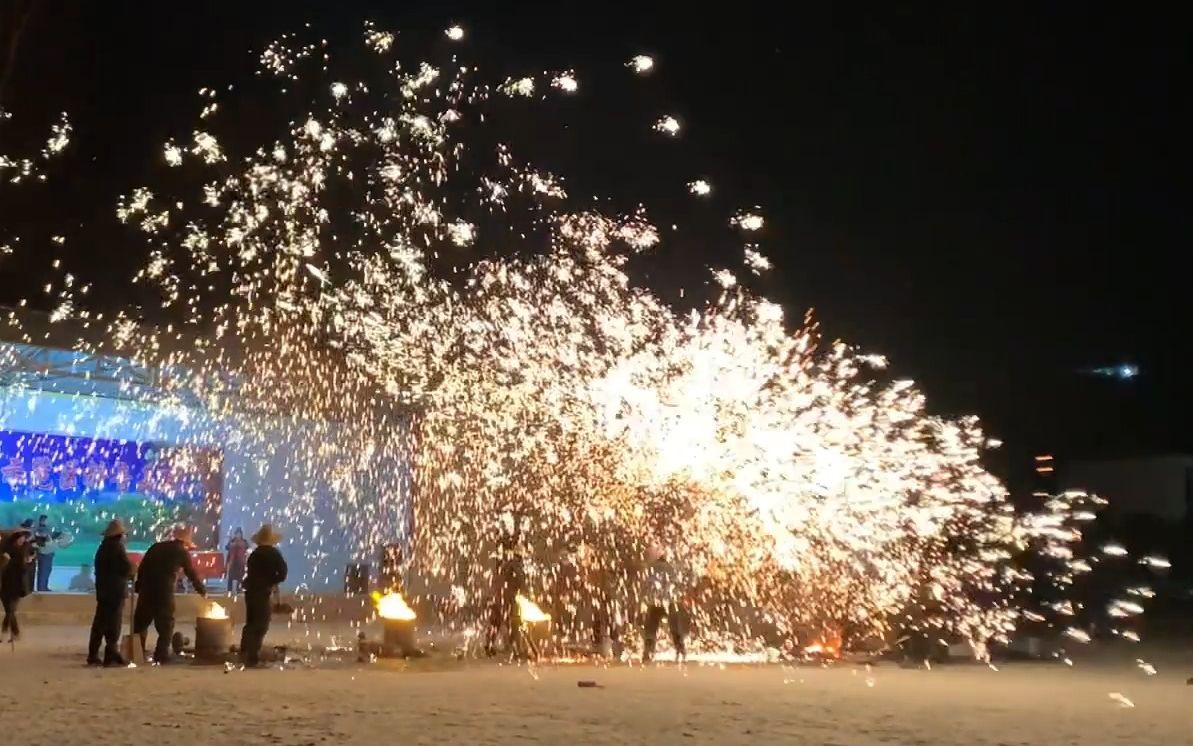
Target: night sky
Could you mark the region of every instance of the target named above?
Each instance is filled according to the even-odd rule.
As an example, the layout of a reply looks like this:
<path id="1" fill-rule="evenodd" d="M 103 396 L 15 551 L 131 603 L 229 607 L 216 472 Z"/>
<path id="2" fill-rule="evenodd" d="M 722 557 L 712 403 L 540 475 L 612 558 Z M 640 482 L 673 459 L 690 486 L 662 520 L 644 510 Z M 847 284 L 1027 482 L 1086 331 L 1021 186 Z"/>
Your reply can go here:
<path id="1" fill-rule="evenodd" d="M 47 255 L 56 250 L 70 266 L 108 278 L 97 283 L 98 303 L 118 303 L 144 249 L 137 237 L 112 226 L 115 196 L 152 179 L 166 138 L 188 134 L 196 119 L 198 87 L 250 81 L 257 51 L 270 40 L 309 21 L 332 45 L 356 43 L 365 18 L 412 39 L 434 40 L 451 21 L 467 27 L 471 51 L 525 72 L 574 66 L 582 84 L 579 121 L 565 146 L 576 149 L 572 185 L 647 201 L 664 186 L 648 175 L 635 182 L 636 144 L 603 134 L 620 118 L 676 110 L 688 125 L 667 166 L 683 165 L 685 178 L 708 174 L 717 190 L 717 220 L 740 206 L 761 205 L 768 220 L 762 245 L 777 267 L 762 289 L 787 305 L 793 319 L 812 306 L 825 334 L 889 355 L 897 372 L 920 380 L 935 412 L 979 414 L 1007 445 L 1000 471 L 1012 474 L 1039 450 L 1075 457 L 1193 449 L 1193 386 L 1189 386 L 1190 259 L 1190 112 L 1188 32 L 1172 19 L 1079 10 L 944 7 L 778 11 L 760 3 L 734 2 L 703 11 L 698 4 L 430 3 L 365 2 L 43 2 L 24 31 L 0 104 L 15 116 L 0 132 L 0 153 L 40 140 L 59 111 L 70 111 L 77 139 L 44 186 L 0 190 L 0 233 L 23 235 L 23 253 L 0 264 L 0 303 L 35 295 Z M 1080 368 L 1129 362 L 1141 366 L 1142 376 L 1126 383 L 1079 375 Z M 687 248 L 689 264 L 731 263 L 737 257 L 698 237 Z M 639 51 L 655 55 L 658 74 L 639 84 L 620 65 Z M 66 247 L 50 249 L 49 233 L 67 234 Z"/>

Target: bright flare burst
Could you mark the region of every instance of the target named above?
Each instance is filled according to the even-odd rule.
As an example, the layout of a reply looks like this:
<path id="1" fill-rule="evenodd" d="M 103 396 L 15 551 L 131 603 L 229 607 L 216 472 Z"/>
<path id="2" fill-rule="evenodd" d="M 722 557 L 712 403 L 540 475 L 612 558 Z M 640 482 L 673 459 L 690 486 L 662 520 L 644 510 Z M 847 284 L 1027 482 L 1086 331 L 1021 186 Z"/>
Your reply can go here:
<path id="1" fill-rule="evenodd" d="M 680 122 L 674 116 L 668 115 L 659 119 L 654 125 L 654 129 L 665 134 L 673 136 L 678 135 L 681 128 Z"/>
<path id="2" fill-rule="evenodd" d="M 551 621 L 551 615 L 543 611 L 536 603 L 519 593 L 516 596 L 516 603 L 518 608 L 520 620 L 524 624 L 533 624 Z"/>
<path id="3" fill-rule="evenodd" d="M 378 614 L 382 619 L 408 621 L 416 619 L 416 613 L 407 603 L 403 596 L 397 592 L 390 592 L 383 595 L 375 592 L 371 595 Z"/>
<path id="4" fill-rule="evenodd" d="M 654 67 L 654 59 L 648 55 L 640 54 L 632 58 L 626 65 L 631 68 L 636 72 L 640 74 L 650 72 Z"/>
<path id="5" fill-rule="evenodd" d="M 201 192 L 170 195 L 139 188 L 121 202 L 119 217 L 150 236 L 150 255 L 138 280 L 157 289 L 176 326 L 145 334 L 124 315 L 108 325 L 114 345 L 189 375 L 171 378 L 179 409 L 200 400 L 208 412 L 231 418 L 248 409 L 268 417 L 240 443 L 264 460 L 281 457 L 310 484 L 329 484 L 329 499 L 352 532 L 331 539 L 371 552 L 393 537 L 390 496 L 406 490 L 391 465 L 412 461 L 418 490 L 412 571 L 464 608 L 486 602 L 493 587 L 491 552 L 501 525 L 515 521 L 528 554 L 529 589 L 552 613 L 519 596 L 524 621 L 556 618 L 566 630 L 580 631 L 596 609 L 622 608 L 634 622 L 642 596 L 642 555 L 650 542 L 663 542 L 681 562 L 701 643 L 711 647 L 778 636 L 791 650 L 836 650 L 917 630 L 982 646 L 1007 638 L 1022 616 L 1015 599 L 1033 580 L 1014 560 L 1029 547 L 1061 562 L 1071 561 L 1082 503 L 1075 495 L 1055 499 L 1041 515 L 1017 516 L 1001 484 L 980 466 L 986 438 L 976 419 L 933 417 L 912 382 L 886 377 L 881 358 L 822 341 L 812 322 L 790 325 L 779 305 L 749 293 L 731 268 L 716 269 L 717 294 L 697 310 L 680 314 L 631 278 L 626 265 L 664 241 L 645 213 L 605 214 L 568 195 L 559 176 L 538 170 L 482 123 L 501 116 L 493 99 L 533 94 L 535 77 L 483 82 L 468 65 L 401 64 L 380 57 L 394 49 L 394 35 L 368 26 L 364 42 L 381 62 L 366 80 L 340 83 L 314 46 L 286 38 L 261 55 L 263 71 L 283 88 L 314 75 L 319 95 L 271 142 L 224 145 L 214 133 L 220 116 L 212 115 L 189 149 L 167 145 L 167 160 L 203 173 Z M 290 517 L 315 514 L 313 486 L 286 506 Z M 380 614 L 414 614 L 400 594 L 378 598 Z M 745 249 L 747 271 L 762 272 L 770 263 L 753 243 Z M 742 211 L 731 222 L 747 232 L 762 229 L 762 216 Z M 550 77 L 554 88 L 575 92 L 577 79 L 570 71 Z M 287 427 L 301 429 L 309 450 L 290 452 Z M 311 535 L 296 543 L 315 556 L 326 537 Z M 668 115 L 654 129 L 676 136 L 681 124 Z M 401 407 L 415 412 L 416 431 L 402 426 Z M 702 179 L 688 186 L 697 195 L 711 189 Z"/>
<path id="6" fill-rule="evenodd" d="M 743 212 L 735 217 L 731 222 L 734 225 L 745 231 L 756 231 L 761 230 L 764 225 L 764 218 L 756 213 L 748 212 Z"/>

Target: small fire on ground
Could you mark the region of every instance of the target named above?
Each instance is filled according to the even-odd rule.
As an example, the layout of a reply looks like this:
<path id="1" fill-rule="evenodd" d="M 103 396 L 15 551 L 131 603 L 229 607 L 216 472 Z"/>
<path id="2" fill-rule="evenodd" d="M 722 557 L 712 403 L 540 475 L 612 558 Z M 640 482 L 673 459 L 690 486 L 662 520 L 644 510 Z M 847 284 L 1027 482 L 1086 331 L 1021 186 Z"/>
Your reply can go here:
<path id="1" fill-rule="evenodd" d="M 516 601 L 520 617 L 523 624 L 528 624 L 544 622 L 551 620 L 551 615 L 545 612 L 534 602 L 521 594 L 516 594 Z"/>
<path id="2" fill-rule="evenodd" d="M 407 603 L 401 594 L 396 592 L 391 592 L 384 595 L 374 592 L 372 596 L 378 615 L 383 619 L 398 620 L 416 620 L 416 615 L 414 611 Z"/>
<path id="3" fill-rule="evenodd" d="M 204 618 L 213 619 L 228 619 L 229 617 L 225 608 L 218 603 L 212 602 L 204 615 Z"/>
<path id="4" fill-rule="evenodd" d="M 836 658 L 840 657 L 841 649 L 841 642 L 840 635 L 831 631 L 823 634 L 820 639 L 804 647 L 803 652 L 807 655 L 825 658 Z"/>

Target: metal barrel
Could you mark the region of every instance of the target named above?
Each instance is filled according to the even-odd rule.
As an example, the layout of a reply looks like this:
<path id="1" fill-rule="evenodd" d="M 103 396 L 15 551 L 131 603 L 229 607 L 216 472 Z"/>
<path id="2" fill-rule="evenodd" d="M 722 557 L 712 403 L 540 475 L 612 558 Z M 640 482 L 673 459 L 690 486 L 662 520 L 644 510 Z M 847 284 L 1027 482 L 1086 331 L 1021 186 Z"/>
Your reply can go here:
<path id="1" fill-rule="evenodd" d="M 383 645 L 387 653 L 401 655 L 413 655 L 417 650 L 415 634 L 415 620 L 383 619 Z"/>
<path id="2" fill-rule="evenodd" d="M 210 659 L 223 658 L 229 651 L 232 643 L 233 629 L 232 619 L 216 619 L 199 617 L 196 622 L 195 656 L 199 659 Z"/>

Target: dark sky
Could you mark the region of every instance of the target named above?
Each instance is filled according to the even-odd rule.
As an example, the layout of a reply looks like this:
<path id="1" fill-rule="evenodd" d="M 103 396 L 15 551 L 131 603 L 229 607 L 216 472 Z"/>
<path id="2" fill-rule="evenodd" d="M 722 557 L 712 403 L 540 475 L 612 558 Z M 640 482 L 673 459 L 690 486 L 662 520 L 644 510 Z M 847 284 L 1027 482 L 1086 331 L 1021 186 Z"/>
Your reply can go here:
<path id="1" fill-rule="evenodd" d="M 41 133 L 58 111 L 69 110 L 78 130 L 77 144 L 48 186 L 0 194 L 0 217 L 35 242 L 38 230 L 72 231 L 64 257 L 105 269 L 116 289 L 138 259 L 136 239 L 92 227 L 110 219 L 114 196 L 149 178 L 165 138 L 191 130 L 199 86 L 246 81 L 262 44 L 309 21 L 334 44 L 355 42 L 363 20 L 432 40 L 451 21 L 460 22 L 483 52 L 527 71 L 575 66 L 590 100 L 616 114 L 621 105 L 609 90 L 626 87 L 622 62 L 641 50 L 657 56 L 649 106 L 682 113 L 687 124 L 682 156 L 714 180 L 726 211 L 734 205 L 761 204 L 769 220 L 763 246 L 777 264 L 767 289 L 798 314 L 813 306 L 825 332 L 890 355 L 896 370 L 920 380 L 937 412 L 979 414 L 1007 444 L 1010 461 L 1041 449 L 1068 455 L 1193 449 L 1193 386 L 1189 386 L 1190 158 L 1189 36 L 1177 19 L 1106 11 L 1034 8 L 1013 3 L 976 9 L 965 4 L 878 4 L 878 10 L 833 3 L 831 9 L 782 11 L 779 3 L 678 4 L 460 3 L 214 1 L 198 3 L 42 1 L 24 35 L 3 101 L 19 123 L 0 130 L 0 151 L 30 131 Z M 578 139 L 594 187 L 626 182 L 626 154 L 613 139 Z M 0 266 L 0 301 L 31 294 L 31 258 Z M 1079 367 L 1137 362 L 1144 375 L 1129 383 L 1078 376 Z M 693 250 L 699 262 L 730 261 L 703 247 Z"/>

